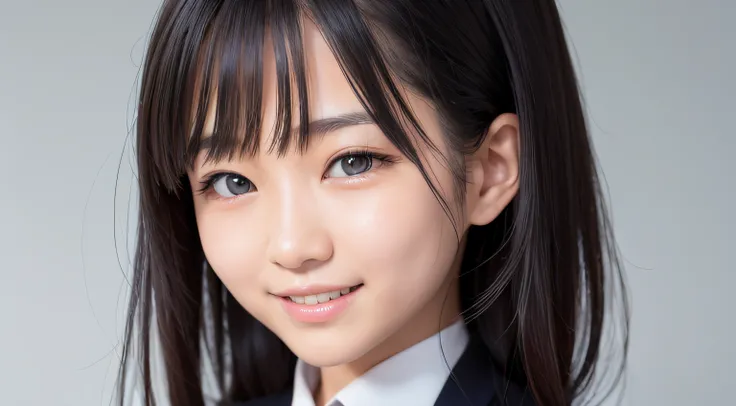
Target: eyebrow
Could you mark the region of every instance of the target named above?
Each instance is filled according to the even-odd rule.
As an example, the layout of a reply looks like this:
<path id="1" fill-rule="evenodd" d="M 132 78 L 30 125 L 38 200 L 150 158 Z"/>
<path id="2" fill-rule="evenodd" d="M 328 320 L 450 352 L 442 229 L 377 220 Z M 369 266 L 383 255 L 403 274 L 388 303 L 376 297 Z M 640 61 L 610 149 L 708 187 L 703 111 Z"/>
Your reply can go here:
<path id="1" fill-rule="evenodd" d="M 340 114 L 335 116 L 318 119 L 310 122 L 308 133 L 311 136 L 315 136 L 322 137 L 348 127 L 373 124 L 375 123 L 369 114 L 364 111 Z M 200 150 L 206 150 L 211 148 L 212 138 L 211 134 L 206 134 L 200 141 Z M 291 128 L 293 133 L 298 132 L 300 128 L 298 126 Z"/>

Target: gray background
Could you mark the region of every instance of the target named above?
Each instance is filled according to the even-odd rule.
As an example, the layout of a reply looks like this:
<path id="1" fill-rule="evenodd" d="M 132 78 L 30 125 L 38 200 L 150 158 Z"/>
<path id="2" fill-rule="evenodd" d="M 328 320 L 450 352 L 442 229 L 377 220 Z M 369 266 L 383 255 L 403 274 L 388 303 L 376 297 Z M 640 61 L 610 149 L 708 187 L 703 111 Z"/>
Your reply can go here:
<path id="1" fill-rule="evenodd" d="M 733 404 L 736 329 L 734 325 L 736 275 L 732 261 L 735 237 L 734 142 L 731 120 L 735 117 L 736 73 L 736 3 L 732 0 L 607 0 L 561 0 L 560 5 L 571 40 L 590 117 L 591 128 L 611 195 L 615 227 L 625 262 L 634 307 L 625 405 L 670 405 Z M 2 279 L 0 285 L 0 403 L 4 405 L 107 405 L 115 375 L 127 287 L 123 274 L 128 265 L 126 230 L 132 173 L 128 151 L 121 155 L 132 120 L 130 97 L 135 95 L 137 73 L 151 21 L 158 1 L 5 1 L 0 12 L 0 156 L 0 250 Z"/>

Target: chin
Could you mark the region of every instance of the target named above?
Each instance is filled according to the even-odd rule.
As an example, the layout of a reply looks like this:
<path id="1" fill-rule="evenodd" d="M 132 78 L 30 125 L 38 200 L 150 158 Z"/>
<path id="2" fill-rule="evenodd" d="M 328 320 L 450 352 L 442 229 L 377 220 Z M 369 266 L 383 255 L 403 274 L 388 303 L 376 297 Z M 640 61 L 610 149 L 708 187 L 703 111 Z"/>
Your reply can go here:
<path id="1" fill-rule="evenodd" d="M 318 335 L 309 338 L 303 337 L 309 334 L 304 334 L 300 337 L 298 336 L 290 340 L 284 340 L 287 345 L 297 357 L 309 364 L 318 367 L 330 367 L 350 363 L 360 358 L 370 351 L 371 347 L 366 343 L 371 342 L 362 336 L 363 340 L 347 339 L 340 337 L 336 334 L 329 338 Z"/>

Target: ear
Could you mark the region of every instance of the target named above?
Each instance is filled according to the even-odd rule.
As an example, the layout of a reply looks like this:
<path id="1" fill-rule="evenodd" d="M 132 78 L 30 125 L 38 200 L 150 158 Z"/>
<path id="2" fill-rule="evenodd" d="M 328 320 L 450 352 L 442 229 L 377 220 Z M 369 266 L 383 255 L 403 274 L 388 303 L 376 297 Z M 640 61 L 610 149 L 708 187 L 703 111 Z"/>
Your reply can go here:
<path id="1" fill-rule="evenodd" d="M 481 147 L 468 159 L 469 182 L 466 196 L 468 220 L 472 225 L 485 225 L 493 221 L 518 193 L 519 185 L 519 125 L 518 116 L 510 113 L 505 113 L 496 118 L 490 126 Z"/>

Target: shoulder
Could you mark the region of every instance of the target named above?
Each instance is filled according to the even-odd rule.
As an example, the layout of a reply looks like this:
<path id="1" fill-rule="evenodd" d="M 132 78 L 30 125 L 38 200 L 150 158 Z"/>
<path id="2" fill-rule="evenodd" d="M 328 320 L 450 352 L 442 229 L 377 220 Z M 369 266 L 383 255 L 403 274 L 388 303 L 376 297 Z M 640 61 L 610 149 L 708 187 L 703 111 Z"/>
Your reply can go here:
<path id="1" fill-rule="evenodd" d="M 478 405 L 497 406 L 536 406 L 532 393 L 528 388 L 520 386 L 508 380 L 496 368 L 491 359 L 489 352 L 479 338 L 473 338 L 452 372 L 434 406 Z"/>
<path id="2" fill-rule="evenodd" d="M 536 406 L 536 403 L 530 389 L 526 387 L 521 387 L 513 383 L 497 378 L 494 385 L 494 397 L 488 406 Z"/>
<path id="3" fill-rule="evenodd" d="M 291 391 L 281 393 L 258 398 L 250 400 L 243 402 L 237 402 L 220 406 L 291 406 L 292 395 Z"/>
<path id="4" fill-rule="evenodd" d="M 492 365 L 492 376 L 491 380 L 494 394 L 492 402 L 487 406 L 537 406 L 531 389 L 525 385 L 523 386 L 509 380 Z"/>

